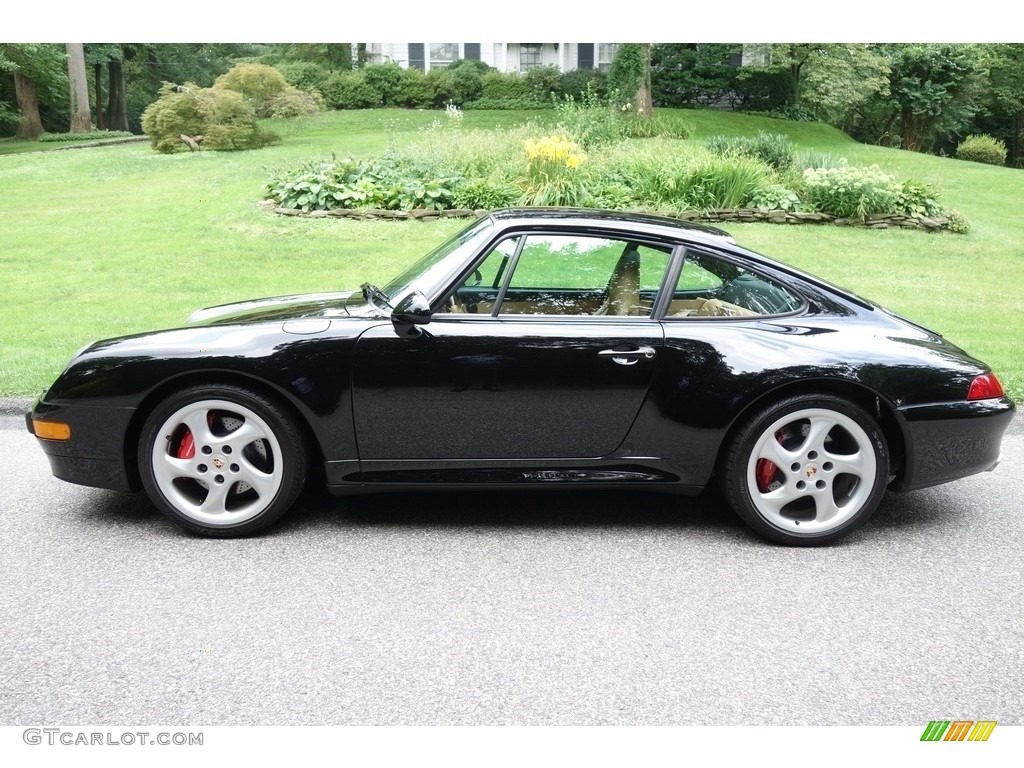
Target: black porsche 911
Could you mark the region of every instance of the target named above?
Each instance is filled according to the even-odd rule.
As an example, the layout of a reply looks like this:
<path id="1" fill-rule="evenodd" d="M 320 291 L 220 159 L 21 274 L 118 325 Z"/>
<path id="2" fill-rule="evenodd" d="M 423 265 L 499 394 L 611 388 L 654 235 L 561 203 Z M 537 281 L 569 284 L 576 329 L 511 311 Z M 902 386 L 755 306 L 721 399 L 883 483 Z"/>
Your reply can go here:
<path id="1" fill-rule="evenodd" d="M 843 290 L 742 248 L 725 232 L 653 216 L 555 209 L 497 211 L 471 224 L 382 288 L 253 300 L 196 311 L 182 327 L 96 342 L 79 352 L 26 416 L 59 479 L 102 488 L 146 491 L 159 510 L 188 530 L 215 537 L 243 536 L 265 529 L 289 510 L 313 469 L 333 493 L 403 490 L 542 487 L 634 487 L 694 494 L 716 481 L 731 507 L 759 534 L 787 544 L 812 545 L 834 541 L 868 519 L 885 491 L 915 490 L 995 468 L 1014 406 L 990 369 L 938 335 Z"/>

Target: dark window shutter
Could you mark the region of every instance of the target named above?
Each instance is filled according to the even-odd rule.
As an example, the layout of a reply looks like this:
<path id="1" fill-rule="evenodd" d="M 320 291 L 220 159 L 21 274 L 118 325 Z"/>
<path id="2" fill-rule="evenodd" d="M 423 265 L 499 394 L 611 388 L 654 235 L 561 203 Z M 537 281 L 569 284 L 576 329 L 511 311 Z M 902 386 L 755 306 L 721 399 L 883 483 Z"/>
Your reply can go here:
<path id="1" fill-rule="evenodd" d="M 481 47 L 480 43 L 464 43 L 464 59 L 468 60 L 481 61 Z"/>
<path id="2" fill-rule="evenodd" d="M 591 43 L 578 43 L 578 57 L 577 68 L 590 70 L 594 69 L 594 48 L 595 44 Z"/>
<path id="3" fill-rule="evenodd" d="M 408 45 L 409 55 L 409 68 L 414 68 L 425 71 L 425 43 L 411 43 Z"/>

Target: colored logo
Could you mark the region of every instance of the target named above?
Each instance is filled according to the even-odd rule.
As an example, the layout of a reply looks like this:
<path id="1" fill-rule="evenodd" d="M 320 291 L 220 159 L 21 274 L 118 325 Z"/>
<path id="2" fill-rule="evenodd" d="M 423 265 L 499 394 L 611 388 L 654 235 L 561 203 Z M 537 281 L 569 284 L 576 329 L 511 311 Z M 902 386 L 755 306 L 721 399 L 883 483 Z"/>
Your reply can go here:
<path id="1" fill-rule="evenodd" d="M 930 721 L 921 737 L 920 741 L 987 741 L 998 721 Z"/>

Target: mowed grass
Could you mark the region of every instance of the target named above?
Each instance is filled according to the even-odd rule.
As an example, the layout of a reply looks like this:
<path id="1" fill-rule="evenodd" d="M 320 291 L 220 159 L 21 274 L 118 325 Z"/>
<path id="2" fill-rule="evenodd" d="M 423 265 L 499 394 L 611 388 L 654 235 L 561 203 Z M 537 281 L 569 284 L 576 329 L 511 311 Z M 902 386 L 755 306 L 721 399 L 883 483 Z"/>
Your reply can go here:
<path id="1" fill-rule="evenodd" d="M 438 112 L 381 110 L 324 114 L 310 120 L 270 124 L 284 139 L 279 145 L 252 152 L 159 155 L 144 144 L 0 156 L 0 395 L 33 395 L 50 382 L 77 348 L 95 339 L 177 325 L 196 307 L 259 296 L 356 287 L 365 280 L 382 283 L 466 222 L 360 222 L 279 217 L 258 207 L 269 170 L 331 155 L 366 155 L 413 137 L 416 131 L 446 117 Z M 685 111 L 682 117 L 694 127 L 696 142 L 716 133 L 739 135 L 764 130 L 789 134 L 801 149 L 824 151 L 937 184 L 945 203 L 964 212 L 974 227 L 967 236 L 815 226 L 739 225 L 727 227 L 740 243 L 854 290 L 936 330 L 992 365 L 1016 398 L 1024 397 L 1024 363 L 1019 352 L 1024 334 L 1024 225 L 1018 213 L 1023 201 L 1021 172 L 857 144 L 830 127 L 710 111 Z M 463 129 L 509 126 L 527 121 L 551 124 L 553 111 L 535 113 L 466 112 Z"/>

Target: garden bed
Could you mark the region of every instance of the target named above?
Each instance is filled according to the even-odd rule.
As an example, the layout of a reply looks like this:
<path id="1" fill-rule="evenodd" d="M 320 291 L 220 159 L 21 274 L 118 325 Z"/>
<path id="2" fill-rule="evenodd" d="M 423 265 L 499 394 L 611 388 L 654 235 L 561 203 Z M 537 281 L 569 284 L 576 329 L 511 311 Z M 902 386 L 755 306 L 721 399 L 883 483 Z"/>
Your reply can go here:
<path id="1" fill-rule="evenodd" d="M 824 213 L 804 212 L 768 211 L 746 208 L 705 211 L 635 210 L 630 212 L 660 215 L 685 221 L 770 223 L 779 224 L 827 224 L 875 229 L 910 229 L 936 232 L 949 229 L 950 218 L 942 216 L 931 217 L 896 214 L 872 214 L 863 219 L 840 217 Z M 416 220 L 429 221 L 441 218 L 478 218 L 490 212 L 484 209 L 446 209 L 442 210 L 422 208 L 407 210 L 393 210 L 374 208 L 339 208 L 327 210 L 303 210 L 276 206 L 273 200 L 264 201 L 264 206 L 279 215 L 312 218 L 340 218 L 362 220 Z"/>

